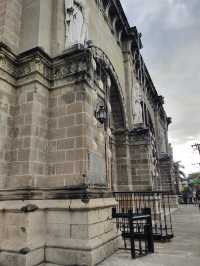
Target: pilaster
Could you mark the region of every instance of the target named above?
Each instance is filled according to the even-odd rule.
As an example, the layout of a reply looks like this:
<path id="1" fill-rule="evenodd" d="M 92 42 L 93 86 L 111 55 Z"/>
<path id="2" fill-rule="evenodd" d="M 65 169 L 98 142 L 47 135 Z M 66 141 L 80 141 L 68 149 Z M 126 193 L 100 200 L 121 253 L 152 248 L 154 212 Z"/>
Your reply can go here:
<path id="1" fill-rule="evenodd" d="M 115 144 L 116 165 L 117 174 L 116 172 L 116 176 L 117 176 L 116 180 L 113 180 L 114 185 L 113 183 L 114 190 L 119 191 L 130 191 L 134 189 L 132 181 L 131 172 L 131 159 L 129 143 L 128 139 L 128 135 L 126 131 L 119 131 L 114 134 L 115 136 L 115 140 L 114 138 Z"/>
<path id="2" fill-rule="evenodd" d="M 132 171 L 132 180 L 133 190 L 136 191 L 151 191 L 157 189 L 155 188 L 154 179 L 154 170 L 155 165 L 152 165 L 153 160 L 152 155 L 152 149 L 149 129 L 144 129 L 140 128 L 142 129 L 136 129 L 131 132 L 129 136 L 130 148 L 131 161 Z"/>

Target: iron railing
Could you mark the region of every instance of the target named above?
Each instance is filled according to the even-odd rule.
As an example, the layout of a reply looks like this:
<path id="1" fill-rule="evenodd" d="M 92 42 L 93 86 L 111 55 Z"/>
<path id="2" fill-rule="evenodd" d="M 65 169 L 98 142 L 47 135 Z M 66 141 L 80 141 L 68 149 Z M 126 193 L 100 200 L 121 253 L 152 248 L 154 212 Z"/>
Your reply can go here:
<path id="1" fill-rule="evenodd" d="M 127 213 L 130 211 L 137 214 L 141 214 L 145 208 L 151 208 L 152 223 L 152 227 L 153 235 L 154 240 L 163 240 L 163 241 L 171 239 L 174 235 L 173 232 L 172 221 L 171 208 L 172 202 L 171 193 L 165 192 L 114 192 L 115 199 L 118 203 L 117 207 L 117 212 Z"/>

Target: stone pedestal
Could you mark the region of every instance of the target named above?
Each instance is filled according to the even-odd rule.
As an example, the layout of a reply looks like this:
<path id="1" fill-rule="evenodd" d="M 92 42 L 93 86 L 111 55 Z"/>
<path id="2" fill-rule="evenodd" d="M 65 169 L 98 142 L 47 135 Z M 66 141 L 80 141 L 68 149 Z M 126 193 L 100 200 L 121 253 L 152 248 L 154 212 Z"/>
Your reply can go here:
<path id="1" fill-rule="evenodd" d="M 6 200 L 1 202 L 0 207 L 0 247 L 1 251 L 0 256 L 0 266 L 16 266 L 57 265 L 61 266 L 72 265 L 83 265 L 91 266 L 97 264 L 117 250 L 117 238 L 116 227 L 112 220 L 111 209 L 115 204 L 115 200 L 111 198 L 85 199 L 72 199 L 20 200 L 10 201 Z"/>

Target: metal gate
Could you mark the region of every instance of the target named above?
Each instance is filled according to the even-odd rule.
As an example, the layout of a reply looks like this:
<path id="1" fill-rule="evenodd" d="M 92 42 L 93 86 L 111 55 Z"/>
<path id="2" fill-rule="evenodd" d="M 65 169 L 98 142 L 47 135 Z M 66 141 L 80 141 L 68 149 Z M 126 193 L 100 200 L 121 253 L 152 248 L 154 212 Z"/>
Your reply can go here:
<path id="1" fill-rule="evenodd" d="M 146 255 L 150 253 L 154 253 L 154 245 L 152 231 L 152 227 L 151 210 L 149 209 L 144 209 L 143 213 L 139 214 L 134 213 L 130 210 L 129 209 L 128 213 L 121 212 L 117 212 L 116 208 L 113 208 L 112 213 L 112 217 L 116 219 L 117 224 L 117 228 L 120 230 L 122 238 L 123 238 L 124 242 L 124 248 L 131 251 L 131 254 L 132 258 L 135 258 Z M 129 241 L 127 244 L 127 239 L 130 240 L 130 248 L 129 245 Z"/>

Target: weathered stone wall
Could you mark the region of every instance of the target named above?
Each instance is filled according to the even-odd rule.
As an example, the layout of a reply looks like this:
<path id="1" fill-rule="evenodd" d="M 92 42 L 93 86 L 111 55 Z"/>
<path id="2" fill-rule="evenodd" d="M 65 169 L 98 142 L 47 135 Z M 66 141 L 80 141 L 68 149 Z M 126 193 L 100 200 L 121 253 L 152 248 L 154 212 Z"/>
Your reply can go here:
<path id="1" fill-rule="evenodd" d="M 101 101 L 105 103 L 105 92 L 95 84 L 92 85 L 83 80 L 81 67 L 86 70 L 87 61 L 90 57 L 83 59 L 84 52 L 80 49 L 80 57 L 76 63 L 77 58 L 72 57 L 70 63 L 73 62 L 74 66 L 68 65 L 64 71 L 70 71 L 69 77 L 62 77 L 65 64 L 65 59 L 54 66 L 54 70 L 51 76 L 50 59 L 43 53 L 44 58 L 40 57 L 41 50 L 37 49 L 21 55 L 19 58 L 22 63 L 15 66 L 16 58 L 13 58 L 13 62 L 9 61 L 7 52 L 2 49 L 2 60 L 1 62 L 2 72 L 6 79 L 13 82 L 13 87 L 9 87 L 11 95 L 6 101 L 2 90 L 2 106 L 8 114 L 5 116 L 2 111 L 2 117 L 5 129 L 1 135 L 2 141 L 2 172 L 1 180 L 2 186 L 8 188 L 49 187 L 60 187 L 79 186 L 86 184 L 97 186 L 111 187 L 111 152 L 109 144 L 110 129 L 105 127 L 98 122 L 95 116 L 96 109 Z M 78 73 L 73 75 L 70 68 L 76 71 L 80 70 L 80 77 Z M 10 78 L 13 73 L 18 79 Z M 3 91 L 4 80 L 1 79 Z M 77 82 L 77 78 L 81 78 L 80 82 Z M 6 84 L 6 90 L 9 86 Z M 121 158 L 122 154 L 117 156 Z M 48 80 L 52 77 L 52 81 Z M 93 67 L 92 64 L 88 67 Z"/>
<path id="2" fill-rule="evenodd" d="M 92 108 L 91 97 L 88 88 L 82 84 L 78 85 L 72 84 L 62 88 L 58 88 L 50 93 L 50 100 L 49 137 L 49 174 L 53 180 L 53 177 L 57 183 L 59 179 L 59 185 L 63 186 L 83 184 L 88 172 L 88 158 L 93 139 L 91 139 L 93 113 Z"/>
<path id="3" fill-rule="evenodd" d="M 13 119 L 13 127 L 12 129 L 13 133 L 12 144 L 10 154 L 10 165 L 6 182 L 6 187 L 12 188 L 13 187 L 20 187 L 18 188 L 37 186 L 37 181 L 42 182 L 42 180 L 46 175 L 46 159 L 47 155 L 46 151 L 47 143 L 47 137 L 48 121 L 47 117 L 48 113 L 48 90 L 39 84 L 22 84 L 17 90 L 16 104 Z"/>
<path id="4" fill-rule="evenodd" d="M 21 23 L 22 7 L 22 0 L 11 0 L 9 1 L 5 0 L 1 0 L 0 3 L 1 16 L 0 23 L 0 41 L 2 41 L 7 44 L 8 46 L 14 50 L 18 50 L 19 46 L 20 38 Z"/>
<path id="5" fill-rule="evenodd" d="M 16 93 L 14 87 L 10 84 L 7 83 L 3 78 L 6 78 L 6 74 L 2 71 L 0 69 L 0 75 L 2 79 L 0 79 L 0 186 L 1 188 L 5 186 L 6 179 L 7 179 L 10 167 L 10 162 L 13 155 L 12 152 L 12 141 L 14 133 L 13 128 L 14 117 L 14 113 L 16 101 Z M 0 60 L 2 63 L 1 59 Z"/>

